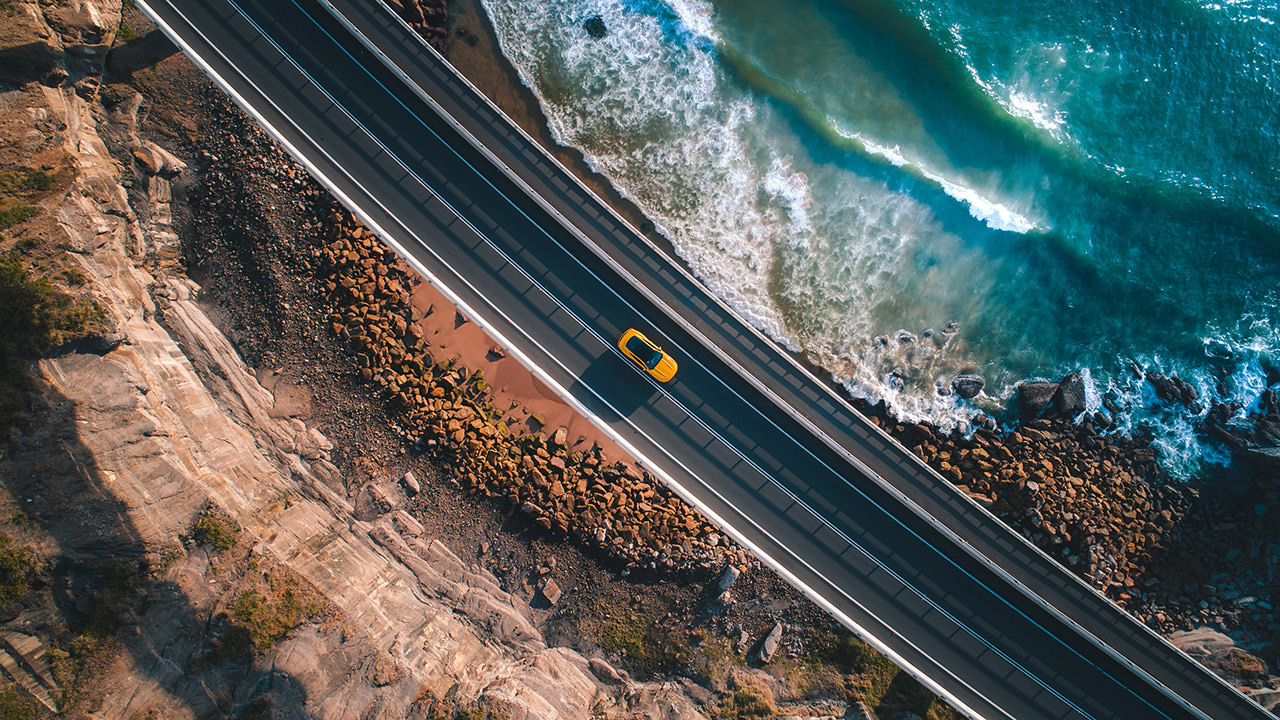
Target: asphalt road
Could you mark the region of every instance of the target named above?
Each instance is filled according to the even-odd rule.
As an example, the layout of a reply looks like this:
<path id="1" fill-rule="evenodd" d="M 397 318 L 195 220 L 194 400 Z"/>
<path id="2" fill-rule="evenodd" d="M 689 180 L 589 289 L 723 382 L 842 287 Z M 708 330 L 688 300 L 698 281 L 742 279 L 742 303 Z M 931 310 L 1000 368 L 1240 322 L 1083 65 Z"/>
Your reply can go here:
<path id="1" fill-rule="evenodd" d="M 703 510 L 806 593 L 967 713 L 983 718 L 1263 718 L 1272 717 L 1150 633 L 967 500 L 738 319 L 568 177 L 373 0 L 165 0 L 137 3 L 350 208 L 516 354 Z M 623 361 L 612 342 L 631 325 L 669 349 L 681 365 L 676 380 L 662 387 Z"/>

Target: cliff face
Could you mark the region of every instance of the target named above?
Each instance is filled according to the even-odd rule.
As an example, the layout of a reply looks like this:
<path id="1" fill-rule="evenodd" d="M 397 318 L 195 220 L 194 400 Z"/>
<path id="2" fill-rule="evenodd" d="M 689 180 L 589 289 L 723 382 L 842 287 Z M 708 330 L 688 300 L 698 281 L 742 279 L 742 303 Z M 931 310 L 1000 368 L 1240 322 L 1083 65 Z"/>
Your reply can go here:
<path id="1" fill-rule="evenodd" d="M 108 106 L 101 101 L 100 73 L 122 18 L 119 4 L 72 0 L 57 5 L 13 2 L 5 39 L 35 61 L 3 99 L 32 118 L 21 136 L 28 143 L 60 147 L 74 161 L 75 185 L 45 207 L 116 331 L 94 353 L 71 351 L 39 361 L 41 390 L 34 424 L 0 460 L 8 504 L 31 519 L 23 536 L 37 549 L 50 584 L 67 586 L 44 603 L 34 589 L 5 631 L 18 629 L 35 644 L 25 650 L 0 645 L 15 666 L 39 666 L 41 656 L 66 657 L 58 648 L 59 624 L 88 627 L 116 566 L 141 569 L 134 601 L 119 609 L 119 647 L 70 695 L 51 674 L 18 669 L 19 681 L 52 706 L 70 701 L 75 712 L 106 718 L 220 716 L 264 709 L 279 717 L 401 717 L 425 713 L 435 699 L 504 710 L 510 717 L 569 718 L 597 716 L 697 717 L 690 700 L 666 688 L 629 682 L 605 663 L 548 645 L 526 616 L 527 604 L 501 590 L 495 578 L 463 563 L 410 517 L 382 505 L 357 517 L 331 454 L 334 445 L 319 431 L 278 411 L 275 396 L 258 382 L 198 302 L 199 287 L 178 271 L 171 184 L 190 172 L 175 155 L 136 136 L 137 118 L 147 99 L 116 86 Z M 295 598 L 308 598 L 298 622 L 275 636 L 244 625 L 274 621 Z M 259 653 L 234 652 L 235 627 L 251 636 Z M 210 517 L 228 530 L 210 534 Z"/>

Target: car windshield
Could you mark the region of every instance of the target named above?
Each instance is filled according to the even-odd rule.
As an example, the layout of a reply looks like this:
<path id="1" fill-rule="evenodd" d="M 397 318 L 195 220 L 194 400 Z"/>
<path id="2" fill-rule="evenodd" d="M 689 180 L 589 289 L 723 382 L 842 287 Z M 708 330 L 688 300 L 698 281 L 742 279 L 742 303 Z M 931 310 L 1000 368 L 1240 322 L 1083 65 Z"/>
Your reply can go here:
<path id="1" fill-rule="evenodd" d="M 627 348 L 651 370 L 657 367 L 662 358 L 662 352 L 645 343 L 641 338 L 634 336 L 627 341 Z"/>

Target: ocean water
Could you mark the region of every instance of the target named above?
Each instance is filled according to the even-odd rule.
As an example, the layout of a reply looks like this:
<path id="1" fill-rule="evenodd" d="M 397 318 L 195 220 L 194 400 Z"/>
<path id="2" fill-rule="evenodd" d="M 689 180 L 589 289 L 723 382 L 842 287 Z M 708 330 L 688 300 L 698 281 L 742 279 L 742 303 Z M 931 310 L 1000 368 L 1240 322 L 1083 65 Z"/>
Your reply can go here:
<path id="1" fill-rule="evenodd" d="M 1280 47 L 1280 1 L 1092 0 L 1003 4 L 963 0 L 484 0 L 504 53 L 539 99 L 558 142 L 580 149 L 592 165 L 648 214 L 702 281 L 760 328 L 824 366 L 856 396 L 885 401 L 901 418 L 963 428 L 979 411 L 999 416 L 1020 381 L 1086 371 L 1091 409 L 1114 415 L 1121 428 L 1152 433 L 1168 470 L 1186 477 L 1228 455 L 1193 432 L 1198 413 L 1163 403 L 1132 372 L 1133 365 L 1188 379 L 1204 398 L 1253 406 L 1280 364 Z M 983 395 L 967 402 L 946 391 L 956 373 L 979 373 L 987 382 Z M 596 15 L 609 32 L 596 41 L 582 27 Z"/>

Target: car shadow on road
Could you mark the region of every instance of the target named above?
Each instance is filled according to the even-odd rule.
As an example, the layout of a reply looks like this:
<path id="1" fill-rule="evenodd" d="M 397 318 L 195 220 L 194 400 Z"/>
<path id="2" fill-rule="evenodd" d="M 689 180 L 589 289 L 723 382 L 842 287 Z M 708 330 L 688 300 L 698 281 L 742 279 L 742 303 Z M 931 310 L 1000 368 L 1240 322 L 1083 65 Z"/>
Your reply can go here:
<path id="1" fill-rule="evenodd" d="M 607 351 L 593 361 L 570 386 L 570 393 L 589 410 L 607 423 L 620 422 L 627 418 L 638 408 L 650 402 L 658 392 L 654 382 L 616 352 Z"/>

